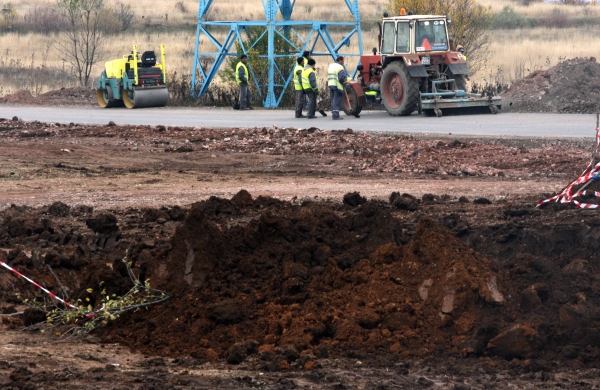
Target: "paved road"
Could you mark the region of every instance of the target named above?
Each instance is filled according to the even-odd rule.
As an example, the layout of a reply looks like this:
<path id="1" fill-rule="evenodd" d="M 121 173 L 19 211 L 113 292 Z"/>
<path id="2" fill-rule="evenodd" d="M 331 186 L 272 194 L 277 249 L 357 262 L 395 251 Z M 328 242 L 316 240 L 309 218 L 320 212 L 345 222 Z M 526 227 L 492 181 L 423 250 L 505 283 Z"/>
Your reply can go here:
<path id="1" fill-rule="evenodd" d="M 440 118 L 419 116 L 415 114 L 409 117 L 391 117 L 384 111 L 369 111 L 362 113 L 360 118 L 347 117 L 342 121 L 332 121 L 331 116 L 314 119 L 293 119 L 293 110 L 272 110 L 236 111 L 229 109 L 216 109 L 150 108 L 134 110 L 121 109 L 105 109 L 89 107 L 0 106 L 0 117 L 9 118 L 15 116 L 28 121 L 37 120 L 50 122 L 104 124 L 112 120 L 117 124 L 183 126 L 226 127 L 262 127 L 276 125 L 282 127 L 317 127 L 321 129 L 338 130 L 349 128 L 360 131 L 383 131 L 440 134 L 494 136 L 560 137 L 594 137 L 595 116 L 575 114 L 529 114 L 509 113 L 478 115 L 449 116 Z"/>

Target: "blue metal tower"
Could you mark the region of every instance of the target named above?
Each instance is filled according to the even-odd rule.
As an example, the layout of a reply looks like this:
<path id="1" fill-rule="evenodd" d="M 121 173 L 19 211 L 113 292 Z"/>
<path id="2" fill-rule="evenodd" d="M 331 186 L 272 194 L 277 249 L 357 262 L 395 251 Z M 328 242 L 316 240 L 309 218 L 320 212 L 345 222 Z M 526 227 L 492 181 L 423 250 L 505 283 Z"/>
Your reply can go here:
<path id="1" fill-rule="evenodd" d="M 227 57 L 237 57 L 243 53 L 236 53 L 236 41 L 244 54 L 249 54 L 260 39 L 268 38 L 268 54 L 258 54 L 258 58 L 265 58 L 268 71 L 268 84 L 260 84 L 255 76 L 255 70 L 250 67 L 249 71 L 260 95 L 264 107 L 271 108 L 279 105 L 286 89 L 293 77 L 293 65 L 288 69 L 280 69 L 275 59 L 288 57 L 297 58 L 304 50 L 311 50 L 311 56 L 330 56 L 333 60 L 340 54 L 350 57 L 358 57 L 362 55 L 362 38 L 358 0 L 343 0 L 344 5 L 332 10 L 333 14 L 344 16 L 346 9 L 350 11 L 348 17 L 349 21 L 330 22 L 320 21 L 296 21 L 291 19 L 296 0 L 261 0 L 264 10 L 265 20 L 247 21 L 207 21 L 206 16 L 214 0 L 200 0 L 199 8 L 191 91 L 192 96 L 199 97 L 205 93 Z M 260 36 L 248 45 L 242 37 L 242 31 L 248 33 L 249 26 L 261 29 Z M 345 46 L 349 47 L 353 36 L 357 37 L 359 50 L 359 54 L 340 52 Z M 275 52 L 275 36 L 282 38 L 287 45 L 283 52 Z M 329 27 L 333 27 L 344 36 L 336 43 L 330 34 Z M 201 43 L 203 39 L 214 47 L 213 51 L 201 52 Z M 225 38 L 220 40 L 215 37 L 214 31 L 226 32 Z M 319 42 L 325 47 L 324 51 L 314 52 Z M 282 18 L 277 18 L 279 12 Z"/>

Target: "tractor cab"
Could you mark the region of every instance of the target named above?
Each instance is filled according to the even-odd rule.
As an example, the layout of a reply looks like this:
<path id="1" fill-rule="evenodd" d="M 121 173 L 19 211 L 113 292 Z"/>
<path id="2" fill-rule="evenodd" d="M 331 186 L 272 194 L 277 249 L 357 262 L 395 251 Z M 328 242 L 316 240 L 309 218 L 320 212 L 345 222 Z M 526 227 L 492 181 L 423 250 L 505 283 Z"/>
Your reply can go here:
<path id="1" fill-rule="evenodd" d="M 382 56 L 407 55 L 418 55 L 422 58 L 426 58 L 431 53 L 450 52 L 450 47 L 447 28 L 448 20 L 445 16 L 434 16 L 413 15 L 409 16 L 400 16 L 383 19 L 382 28 L 382 33 L 379 52 Z"/>

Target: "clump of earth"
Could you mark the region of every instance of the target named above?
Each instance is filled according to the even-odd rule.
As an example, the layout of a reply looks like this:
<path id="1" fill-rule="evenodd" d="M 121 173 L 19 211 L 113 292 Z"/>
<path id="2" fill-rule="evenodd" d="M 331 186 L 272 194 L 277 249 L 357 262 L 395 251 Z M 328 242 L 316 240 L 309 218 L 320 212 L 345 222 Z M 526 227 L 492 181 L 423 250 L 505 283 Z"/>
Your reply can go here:
<path id="1" fill-rule="evenodd" d="M 599 111 L 600 89 L 600 65 L 595 58 L 577 58 L 564 61 L 547 70 L 536 70 L 528 76 L 513 83 L 509 89 L 502 94 L 502 111 L 525 112 L 573 113 L 595 113 Z"/>

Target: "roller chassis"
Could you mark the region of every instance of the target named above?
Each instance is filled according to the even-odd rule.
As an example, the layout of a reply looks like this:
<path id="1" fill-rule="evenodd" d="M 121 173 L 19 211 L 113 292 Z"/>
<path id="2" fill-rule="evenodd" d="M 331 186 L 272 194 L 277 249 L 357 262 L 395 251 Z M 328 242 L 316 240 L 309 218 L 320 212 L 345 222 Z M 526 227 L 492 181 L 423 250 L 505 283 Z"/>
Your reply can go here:
<path id="1" fill-rule="evenodd" d="M 161 52 L 161 63 L 156 62 L 153 66 L 140 67 L 140 58 L 135 45 L 131 54 L 125 56 L 121 59 L 107 62 L 103 71 L 97 81 L 97 100 L 100 106 L 104 108 L 120 107 L 124 106 L 128 108 L 155 107 L 167 105 L 168 99 L 168 91 L 166 83 L 166 70 L 164 50 L 164 46 L 160 44 Z"/>

